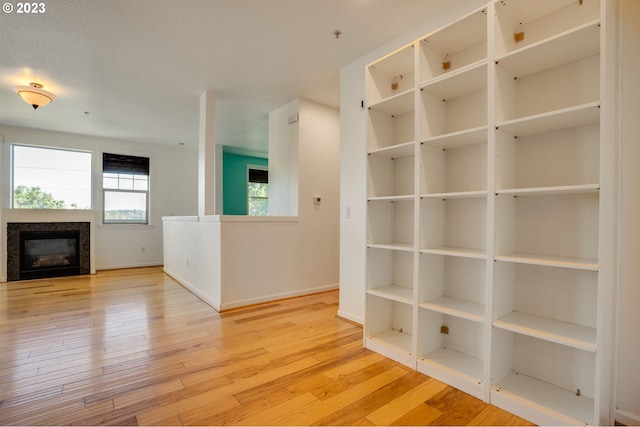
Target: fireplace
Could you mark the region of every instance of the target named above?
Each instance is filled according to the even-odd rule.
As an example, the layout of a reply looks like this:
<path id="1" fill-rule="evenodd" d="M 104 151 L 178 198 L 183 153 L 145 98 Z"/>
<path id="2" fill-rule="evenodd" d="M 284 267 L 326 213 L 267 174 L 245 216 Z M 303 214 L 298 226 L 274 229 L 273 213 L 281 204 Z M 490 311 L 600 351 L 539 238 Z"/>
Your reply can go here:
<path id="1" fill-rule="evenodd" d="M 77 275 L 80 274 L 79 240 L 80 236 L 79 230 L 63 230 L 59 231 L 26 231 L 20 233 L 20 279 L 44 278 L 42 277 Z"/>
<path id="2" fill-rule="evenodd" d="M 9 281 L 86 274 L 90 274 L 90 224 L 85 222 L 45 222 L 41 223 L 7 223 L 7 280 Z"/>

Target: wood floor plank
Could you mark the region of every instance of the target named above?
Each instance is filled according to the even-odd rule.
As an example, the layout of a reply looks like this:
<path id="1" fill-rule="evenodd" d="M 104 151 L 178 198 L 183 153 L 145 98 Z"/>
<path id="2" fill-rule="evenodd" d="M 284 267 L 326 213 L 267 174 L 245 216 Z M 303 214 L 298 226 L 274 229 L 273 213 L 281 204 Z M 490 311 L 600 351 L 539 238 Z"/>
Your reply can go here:
<path id="1" fill-rule="evenodd" d="M 436 421 L 442 416 L 442 412 L 429 405 L 422 403 L 393 421 L 392 423 L 386 424 L 378 424 L 381 425 L 407 426 L 420 425 L 438 425 Z"/>
<path id="2" fill-rule="evenodd" d="M 236 424 L 240 423 L 247 418 L 260 416 L 263 417 L 266 410 L 282 403 L 290 401 L 296 397 L 288 389 L 282 389 L 273 392 L 263 398 L 254 400 L 248 404 L 242 405 L 235 405 L 229 408 L 222 410 L 219 406 L 214 410 L 208 405 L 180 413 L 179 418 L 183 425 L 211 425 L 211 426 Z"/>
<path id="3" fill-rule="evenodd" d="M 320 420 L 324 420 L 342 412 L 344 409 L 353 405 L 359 405 L 364 397 L 368 396 L 374 391 L 382 388 L 402 377 L 407 374 L 407 369 L 396 365 L 372 377 L 324 400 L 319 400 L 314 404 L 299 408 L 280 419 L 284 424 L 291 425 L 297 424 L 308 425 L 312 425 L 317 424 Z"/>
<path id="4" fill-rule="evenodd" d="M 287 401 L 278 404 L 263 411 L 263 412 L 246 417 L 234 422 L 234 425 L 263 426 L 270 425 L 290 425 L 287 419 L 291 413 L 312 405 L 318 401 L 316 397 L 309 393 L 305 393 Z M 299 423 L 303 425 L 305 423 Z"/>
<path id="5" fill-rule="evenodd" d="M 356 402 L 346 406 L 315 422 L 313 425 L 350 425 L 354 423 L 359 419 L 364 418 L 370 413 L 378 409 L 391 399 L 394 399 L 425 381 L 424 376 L 413 371 L 409 371 L 405 370 L 404 375 L 389 383 L 364 396 Z"/>
<path id="6" fill-rule="evenodd" d="M 446 389 L 447 385 L 434 379 L 429 379 L 395 399 L 390 401 L 374 411 L 365 416 L 367 419 L 376 425 L 391 425 L 398 420 L 407 415 L 412 413 L 415 409 L 423 406 L 424 402 Z M 437 411 L 439 417 L 441 412 Z M 423 423 L 426 420 L 422 419 Z"/>
<path id="7" fill-rule="evenodd" d="M 503 426 L 522 425 L 522 420 L 518 417 L 504 410 L 491 405 L 484 408 L 479 414 L 469 421 L 467 425 Z"/>
<path id="8" fill-rule="evenodd" d="M 286 377 L 292 373 L 316 364 L 318 362 L 311 358 L 307 358 L 291 365 L 293 366 L 275 368 L 268 371 L 262 372 L 250 378 L 242 378 L 221 387 L 213 387 L 208 386 L 209 381 L 205 381 L 203 384 L 207 390 L 195 395 L 187 398 L 171 402 L 167 404 L 148 411 L 144 410 L 140 415 L 143 420 L 153 419 L 163 419 L 172 414 L 184 412 L 199 407 L 217 399 L 221 396 L 228 396 L 238 403 L 233 394 L 242 392 L 246 390 L 253 390 L 263 384 L 278 378 Z M 191 386 L 199 387 L 200 383 Z"/>
<path id="9" fill-rule="evenodd" d="M 494 425 L 531 425 L 527 422 L 362 347 L 362 328 L 336 317 L 340 295 L 334 291 L 246 307 L 218 313 L 155 267 L 130 269 L 102 271 L 95 275 L 3 283 L 0 289 L 0 425 L 303 425 L 324 424 L 382 425 L 475 424 Z"/>
<path id="10" fill-rule="evenodd" d="M 443 414 L 432 422 L 436 425 L 468 425 L 487 405 L 480 400 L 459 390 L 449 387 L 434 396 L 426 401 L 427 404 L 441 411 Z"/>

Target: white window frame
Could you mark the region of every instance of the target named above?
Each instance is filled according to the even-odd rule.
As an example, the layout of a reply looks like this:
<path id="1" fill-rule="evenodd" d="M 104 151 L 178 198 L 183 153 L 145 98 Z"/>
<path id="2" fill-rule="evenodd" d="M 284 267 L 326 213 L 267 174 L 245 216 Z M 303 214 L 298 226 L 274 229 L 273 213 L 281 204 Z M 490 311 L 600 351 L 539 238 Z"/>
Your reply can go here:
<path id="1" fill-rule="evenodd" d="M 8 202 L 11 209 L 30 209 L 28 208 L 16 208 L 15 205 L 14 195 L 15 189 L 15 173 L 14 169 L 15 165 L 14 156 L 15 156 L 14 147 L 22 147 L 46 150 L 51 150 L 89 154 L 90 158 L 90 166 L 89 201 L 89 208 L 63 208 L 66 209 L 72 209 L 80 211 L 85 211 L 92 210 L 94 206 L 94 183 L 93 168 L 94 156 L 92 151 L 73 148 L 49 146 L 29 144 L 11 143 L 8 148 L 9 164 L 9 198 Z"/>
<path id="2" fill-rule="evenodd" d="M 249 171 L 250 169 L 267 171 L 268 173 L 268 166 L 247 164 L 246 169 L 246 204 L 247 208 L 246 209 L 247 215 L 250 215 L 249 210 L 250 210 L 250 206 L 249 183 L 250 183 L 249 178 Z M 265 198 L 259 198 L 261 199 L 266 199 L 268 202 L 269 198 L 267 197 Z M 259 197 L 252 197 L 254 198 L 258 198 Z M 268 211 L 267 214 L 268 216 Z"/>
<path id="3" fill-rule="evenodd" d="M 149 171 L 147 177 L 147 189 L 145 190 L 105 188 L 104 183 L 103 155 L 106 153 L 104 151 L 101 156 L 100 167 L 101 172 L 100 177 L 100 183 L 102 195 L 101 206 L 101 220 L 100 222 L 102 226 L 111 227 L 123 226 L 127 227 L 134 226 L 150 226 L 151 224 L 151 168 L 152 160 L 151 156 L 136 154 L 127 154 L 111 153 L 124 156 L 137 157 L 143 157 L 149 159 Z M 142 194 L 146 194 L 145 214 L 145 218 L 144 222 L 140 221 L 133 221 L 113 220 L 109 221 L 105 219 L 106 209 L 106 193 L 121 193 Z"/>

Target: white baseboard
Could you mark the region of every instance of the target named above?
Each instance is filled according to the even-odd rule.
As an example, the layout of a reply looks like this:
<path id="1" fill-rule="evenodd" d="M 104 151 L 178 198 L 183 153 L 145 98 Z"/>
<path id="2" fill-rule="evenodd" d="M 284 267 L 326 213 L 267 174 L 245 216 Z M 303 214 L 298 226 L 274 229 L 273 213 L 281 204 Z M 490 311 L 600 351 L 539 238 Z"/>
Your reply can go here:
<path id="1" fill-rule="evenodd" d="M 615 421 L 623 424 L 629 426 L 634 426 L 640 425 L 640 414 L 633 414 L 629 412 L 617 409 L 615 411 Z"/>
<path id="2" fill-rule="evenodd" d="M 152 262 L 150 263 L 140 263 L 132 264 L 114 265 L 100 266 L 96 266 L 95 270 L 99 271 L 100 270 L 108 270 L 123 269 L 130 268 L 147 267 L 151 267 L 162 266 L 163 264 L 162 262 L 158 263 L 159 262 Z"/>
<path id="3" fill-rule="evenodd" d="M 176 274 L 172 272 L 165 267 L 163 270 L 165 273 L 171 277 L 181 285 L 196 296 L 209 305 L 215 310 L 219 312 L 221 311 L 220 302 L 210 297 L 202 292 L 193 284 Z"/>
<path id="4" fill-rule="evenodd" d="M 339 310 L 338 310 L 337 314 L 338 316 L 360 325 L 364 325 L 364 320 L 362 317 L 353 315 L 353 314 Z"/>
<path id="5" fill-rule="evenodd" d="M 240 307 L 263 303 L 273 301 L 289 298 L 336 290 L 339 288 L 338 284 L 334 284 L 325 286 L 305 289 L 282 293 L 269 295 L 226 303 L 222 304 L 222 311 Z"/>

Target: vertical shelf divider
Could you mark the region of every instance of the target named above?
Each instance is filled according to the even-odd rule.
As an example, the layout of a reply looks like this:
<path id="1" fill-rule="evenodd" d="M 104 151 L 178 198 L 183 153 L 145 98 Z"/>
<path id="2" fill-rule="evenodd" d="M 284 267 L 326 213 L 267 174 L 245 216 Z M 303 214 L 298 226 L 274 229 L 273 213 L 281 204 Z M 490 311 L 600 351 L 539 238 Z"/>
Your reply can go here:
<path id="1" fill-rule="evenodd" d="M 496 176 L 496 103 L 495 48 L 496 18 L 495 3 L 489 3 L 487 13 L 487 61 L 489 65 L 487 73 L 487 124 L 487 213 L 486 236 L 487 260 L 486 258 L 485 317 L 486 321 L 484 335 L 485 345 L 484 374 L 484 395 L 486 401 L 490 401 L 491 384 L 492 340 L 493 297 L 495 238 L 495 198 Z"/>

